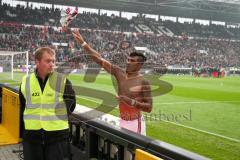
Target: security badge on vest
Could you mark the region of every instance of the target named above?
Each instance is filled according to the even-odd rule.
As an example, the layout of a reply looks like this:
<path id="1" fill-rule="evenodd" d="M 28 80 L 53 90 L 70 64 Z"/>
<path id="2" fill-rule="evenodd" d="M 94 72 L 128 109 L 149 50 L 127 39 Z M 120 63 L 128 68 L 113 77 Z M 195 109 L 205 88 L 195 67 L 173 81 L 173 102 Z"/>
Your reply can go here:
<path id="1" fill-rule="evenodd" d="M 40 93 L 39 92 L 36 92 L 32 93 L 32 96 L 40 96 Z M 54 95 L 50 93 L 49 93 L 48 93 L 45 95 L 50 97 Z"/>
<path id="2" fill-rule="evenodd" d="M 69 128 L 68 124 L 68 120 L 66 106 L 63 100 L 63 93 L 66 81 L 66 78 L 54 71 L 49 77 L 47 81 L 43 92 L 42 93 L 37 77 L 33 72 L 30 76 L 25 76 L 22 81 L 21 90 L 26 100 L 26 107 L 24 111 L 24 119 L 25 129 L 30 130 L 34 130 L 43 129 L 49 131 L 57 130 L 61 130 Z"/>
<path id="3" fill-rule="evenodd" d="M 40 93 L 39 92 L 36 92 L 32 93 L 32 96 L 40 96 Z"/>

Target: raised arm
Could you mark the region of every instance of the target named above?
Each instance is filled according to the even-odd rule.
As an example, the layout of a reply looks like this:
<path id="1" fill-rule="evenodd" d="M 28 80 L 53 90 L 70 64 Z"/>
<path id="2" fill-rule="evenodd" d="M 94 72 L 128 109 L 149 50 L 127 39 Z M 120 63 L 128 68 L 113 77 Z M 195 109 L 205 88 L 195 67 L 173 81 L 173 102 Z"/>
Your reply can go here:
<path id="1" fill-rule="evenodd" d="M 79 32 L 79 30 L 76 30 L 72 31 L 72 33 L 76 41 L 83 47 L 86 52 L 87 53 L 92 57 L 93 61 L 94 61 L 100 65 L 108 72 L 111 74 L 116 75 L 116 73 L 119 71 L 117 70 L 122 70 L 117 66 L 113 65 L 108 61 L 101 57 L 101 54 L 99 53 L 95 50 L 88 44 L 85 42 L 83 38 Z"/>

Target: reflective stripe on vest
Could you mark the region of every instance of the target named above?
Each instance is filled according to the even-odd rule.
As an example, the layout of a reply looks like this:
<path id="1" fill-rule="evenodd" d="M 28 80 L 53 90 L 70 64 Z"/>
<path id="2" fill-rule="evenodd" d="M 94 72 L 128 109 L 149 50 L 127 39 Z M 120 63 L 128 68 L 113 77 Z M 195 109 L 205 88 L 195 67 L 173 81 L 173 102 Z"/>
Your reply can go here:
<path id="1" fill-rule="evenodd" d="M 65 83 L 65 78 L 56 72 L 49 76 L 43 92 L 38 94 L 41 90 L 39 84 L 34 84 L 39 81 L 38 80 L 34 74 L 30 74 L 32 75 L 26 77 L 25 82 L 25 90 L 23 89 L 25 91 L 26 107 L 24 113 L 24 117 L 25 129 L 32 130 L 37 130 L 42 128 L 45 130 L 49 131 L 67 129 L 68 127 L 68 118 L 67 114 L 66 105 L 63 100 L 63 95 Z M 33 96 L 31 92 L 35 93 L 36 91 L 38 95 L 34 97 Z M 54 85 L 55 86 L 50 86 L 50 82 Z M 54 98 L 53 96 L 54 93 Z"/>
<path id="2" fill-rule="evenodd" d="M 27 104 L 31 102 L 31 96 L 28 95 L 31 95 L 30 88 L 30 76 L 29 74 L 26 78 L 26 104 L 29 105 Z"/>
<path id="3" fill-rule="evenodd" d="M 68 120 L 68 119 L 67 115 L 63 115 L 53 116 L 47 116 L 33 115 L 24 115 L 24 119 L 35 120 L 47 121 L 56 120 Z"/>
<path id="4" fill-rule="evenodd" d="M 65 108 L 66 107 L 64 102 L 60 103 L 62 102 L 57 102 L 59 103 L 49 104 L 38 104 L 40 103 L 32 104 L 26 104 L 27 109 L 28 108 L 33 108 L 31 109 L 35 108 L 39 108 L 40 105 L 42 108 L 49 108 L 50 109 L 54 107 L 52 106 L 56 106 L 53 108 Z"/>

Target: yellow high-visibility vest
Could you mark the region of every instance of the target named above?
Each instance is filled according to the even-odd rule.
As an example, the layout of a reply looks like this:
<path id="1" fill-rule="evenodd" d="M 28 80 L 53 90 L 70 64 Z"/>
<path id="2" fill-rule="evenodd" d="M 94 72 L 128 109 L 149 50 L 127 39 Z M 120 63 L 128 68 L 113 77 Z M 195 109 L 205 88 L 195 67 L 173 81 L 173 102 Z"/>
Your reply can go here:
<path id="1" fill-rule="evenodd" d="M 63 95 L 66 82 L 66 78 L 59 73 L 55 72 L 50 74 L 45 86 L 44 91 L 42 92 L 37 78 L 34 72 L 31 75 L 23 77 L 21 87 L 21 91 L 24 96 L 26 100 L 26 105 L 23 116 L 25 129 L 28 130 L 36 130 L 43 129 L 47 131 L 53 131 L 67 129 L 69 128 L 67 112 L 66 105 L 63 100 Z"/>

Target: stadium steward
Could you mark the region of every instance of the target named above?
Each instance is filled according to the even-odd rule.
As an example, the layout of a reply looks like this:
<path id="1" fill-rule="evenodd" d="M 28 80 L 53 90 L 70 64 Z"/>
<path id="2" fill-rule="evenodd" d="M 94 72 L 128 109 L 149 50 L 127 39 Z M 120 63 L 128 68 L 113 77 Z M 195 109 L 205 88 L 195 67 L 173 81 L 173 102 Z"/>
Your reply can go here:
<path id="1" fill-rule="evenodd" d="M 54 71 L 55 63 L 55 51 L 47 47 L 41 47 L 36 50 L 35 55 L 35 60 L 36 68 L 35 72 L 23 77 L 19 92 L 20 103 L 21 107 L 21 113 L 23 145 L 24 160 L 70 160 L 71 158 L 69 136 L 69 130 L 68 115 L 74 110 L 76 103 L 75 93 L 69 80 L 63 75 Z"/>

